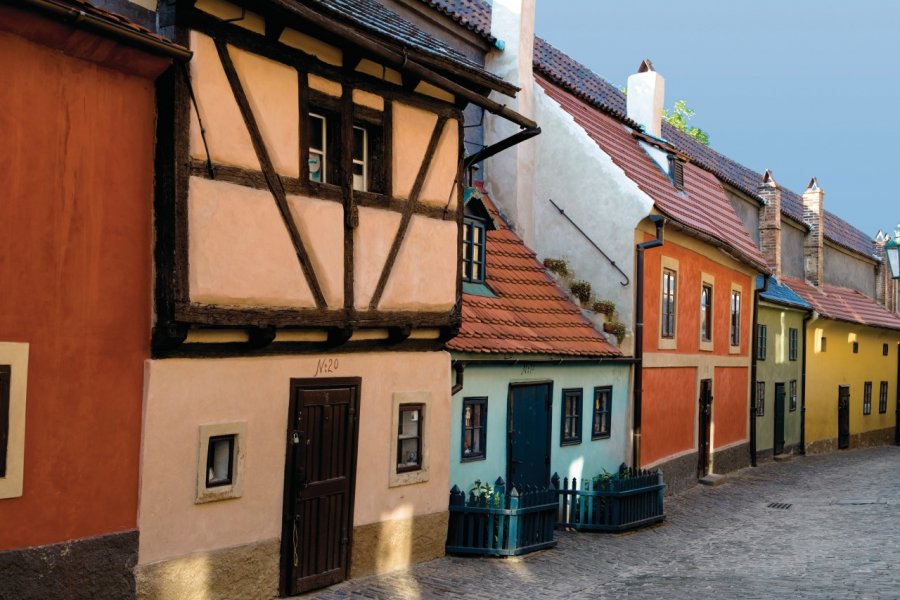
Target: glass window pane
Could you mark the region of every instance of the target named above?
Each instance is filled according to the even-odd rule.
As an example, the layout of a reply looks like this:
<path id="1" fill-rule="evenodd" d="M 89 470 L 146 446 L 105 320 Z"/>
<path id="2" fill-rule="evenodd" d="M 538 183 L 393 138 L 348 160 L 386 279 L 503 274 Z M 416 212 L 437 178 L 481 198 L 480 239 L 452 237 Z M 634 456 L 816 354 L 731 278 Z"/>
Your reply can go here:
<path id="1" fill-rule="evenodd" d="M 322 116 L 310 114 L 310 148 L 313 149 L 324 150 L 324 145 L 326 121 Z"/>
<path id="2" fill-rule="evenodd" d="M 359 127 L 353 127 L 353 159 L 362 161 L 365 157 L 365 144 L 367 135 L 365 130 Z"/>

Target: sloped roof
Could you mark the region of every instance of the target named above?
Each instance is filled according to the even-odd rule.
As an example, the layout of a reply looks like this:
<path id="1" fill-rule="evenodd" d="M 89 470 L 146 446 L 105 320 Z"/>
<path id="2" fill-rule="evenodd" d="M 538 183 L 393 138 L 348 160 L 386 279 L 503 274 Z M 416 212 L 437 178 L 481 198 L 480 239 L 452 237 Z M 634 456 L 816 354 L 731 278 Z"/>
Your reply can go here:
<path id="1" fill-rule="evenodd" d="M 483 0 L 419 0 L 424 3 L 449 17 L 462 26 L 476 33 L 493 45 L 497 40 L 491 33 L 491 5 Z"/>
<path id="2" fill-rule="evenodd" d="M 589 358 L 621 356 L 621 352 L 598 332 L 548 275 L 536 256 L 510 228 L 486 194 L 480 196 L 498 229 L 487 231 L 486 247 L 487 251 L 486 284 L 497 297 L 488 297 L 464 293 L 462 301 L 462 324 L 459 334 L 446 345 L 452 351 L 491 354 L 534 354 Z"/>
<path id="3" fill-rule="evenodd" d="M 374 0 L 301 0 L 337 20 L 357 26 L 389 42 L 398 44 L 413 51 L 432 58 L 440 62 L 462 68 L 472 74 L 490 81 L 501 89 L 517 89 L 501 78 L 487 71 L 481 66 L 441 41 L 427 33 L 422 31 L 401 16 Z M 294 0 L 267 0 L 289 11 Z"/>
<path id="4" fill-rule="evenodd" d="M 779 281 L 774 276 L 769 279 L 768 289 L 760 293 L 760 298 L 767 301 L 779 304 L 805 309 L 811 309 L 811 305 L 793 291 L 790 287 Z M 758 286 L 762 284 L 762 276 L 759 276 Z"/>
<path id="5" fill-rule="evenodd" d="M 533 63 L 536 70 L 553 82 L 578 97 L 591 103 L 596 108 L 634 126 L 627 118 L 625 95 L 617 88 L 544 40 L 536 36 Z M 694 163 L 711 172 L 724 182 L 758 200 L 757 187 L 763 175 L 719 153 L 663 121 L 661 135 Z M 837 245 L 870 258 L 873 254 L 872 238 L 830 212 L 826 211 L 823 232 L 826 239 Z M 779 186 L 782 191 L 782 214 L 805 226 L 803 219 L 802 197 L 783 186 Z"/>
<path id="6" fill-rule="evenodd" d="M 900 317 L 884 308 L 874 300 L 855 290 L 826 284 L 818 288 L 799 279 L 784 277 L 782 281 L 812 306 L 816 312 L 826 318 L 869 326 L 900 330 Z"/>
<path id="7" fill-rule="evenodd" d="M 630 128 L 581 99 L 574 96 L 539 75 L 536 79 L 550 97 L 560 104 L 598 145 L 654 202 L 658 210 L 679 223 L 713 238 L 731 250 L 735 257 L 764 272 L 768 272 L 764 258 L 738 218 L 721 185 L 714 175 L 690 163 L 684 164 L 684 192 L 679 192 L 667 176 L 641 147 L 633 136 Z"/>

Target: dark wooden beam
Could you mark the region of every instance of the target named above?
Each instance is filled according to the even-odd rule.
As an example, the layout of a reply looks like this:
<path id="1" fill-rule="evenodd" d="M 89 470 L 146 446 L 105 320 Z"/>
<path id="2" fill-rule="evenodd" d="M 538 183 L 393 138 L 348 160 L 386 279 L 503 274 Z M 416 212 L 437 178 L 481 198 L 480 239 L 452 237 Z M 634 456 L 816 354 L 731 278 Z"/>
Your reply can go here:
<path id="1" fill-rule="evenodd" d="M 410 195 L 401 217 L 401 221 L 369 305 L 370 310 L 377 309 L 386 285 L 391 273 L 399 251 L 404 239 L 420 193 L 443 131 L 447 118 L 441 115 L 437 120 Z"/>
<path id="2" fill-rule="evenodd" d="M 344 303 L 345 309 L 353 309 L 354 303 L 354 231 L 358 226 L 358 210 L 354 200 L 353 177 L 353 110 L 352 89 L 344 85 L 341 101 L 341 151 L 340 156 L 342 175 L 341 181 L 344 218 L 343 263 Z"/>
<path id="3" fill-rule="evenodd" d="M 317 307 L 323 308 L 327 304 L 313 268 L 311 261 L 288 205 L 282 181 L 275 171 L 250 105 L 224 41 L 217 39 L 215 42 L 221 62 L 235 98 L 242 114 L 267 183 L 287 229 L 306 281 L 313 295 Z"/>

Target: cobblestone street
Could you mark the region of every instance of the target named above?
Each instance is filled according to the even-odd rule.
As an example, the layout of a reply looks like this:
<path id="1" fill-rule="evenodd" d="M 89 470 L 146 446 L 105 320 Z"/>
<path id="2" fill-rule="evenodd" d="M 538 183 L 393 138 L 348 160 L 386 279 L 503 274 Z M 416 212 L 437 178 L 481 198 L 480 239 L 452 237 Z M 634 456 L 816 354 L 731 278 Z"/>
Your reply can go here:
<path id="1" fill-rule="evenodd" d="M 732 475 L 726 484 L 713 488 L 698 486 L 677 497 L 667 499 L 667 521 L 659 527 L 620 535 L 560 533 L 558 548 L 515 559 L 471 559 L 448 557 L 385 576 L 356 579 L 320 592 L 314 597 L 421 598 L 446 597 L 473 598 L 602 597 L 615 598 L 900 598 L 900 447 L 884 447 L 805 457 L 782 463 L 770 463 Z M 790 503 L 789 509 L 767 508 L 768 503 Z"/>

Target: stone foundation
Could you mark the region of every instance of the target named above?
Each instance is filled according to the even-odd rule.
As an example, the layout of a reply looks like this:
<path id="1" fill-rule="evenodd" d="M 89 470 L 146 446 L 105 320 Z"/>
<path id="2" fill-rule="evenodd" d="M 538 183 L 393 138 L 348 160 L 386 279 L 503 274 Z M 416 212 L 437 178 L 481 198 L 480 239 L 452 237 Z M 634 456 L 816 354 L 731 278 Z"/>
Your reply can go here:
<path id="1" fill-rule="evenodd" d="M 103 600 L 123 600 L 135 597 L 135 582 L 132 570 L 137 561 L 138 543 L 138 531 L 128 532 L 81 539 L 55 544 L 0 552 L 0 599 L 56 598 Z"/>
<path id="2" fill-rule="evenodd" d="M 230 598 L 269 600 L 278 596 L 280 565 L 280 538 L 251 544 L 208 552 L 193 554 L 189 556 L 138 566 L 135 570 L 137 589 L 137 598 L 143 600 L 212 600 Z"/>
<path id="3" fill-rule="evenodd" d="M 768 462 L 773 460 L 773 448 L 768 448 L 770 449 L 757 450 L 757 464 Z M 786 452 L 788 451 L 786 446 L 785 451 Z"/>
<path id="4" fill-rule="evenodd" d="M 351 577 L 355 577 L 383 573 L 444 556 L 449 516 L 448 511 L 426 515 L 421 515 L 408 519 L 393 520 L 354 527 L 352 548 Z"/>
<path id="5" fill-rule="evenodd" d="M 650 468 L 662 470 L 664 482 L 666 484 L 665 495 L 670 495 L 682 492 L 689 489 L 697 484 L 697 475 L 698 453 L 693 452 L 674 459 L 660 463 Z"/>
<path id="6" fill-rule="evenodd" d="M 749 443 L 742 443 L 723 450 L 714 451 L 712 455 L 711 464 L 711 472 L 718 474 L 726 474 L 750 466 L 750 454 Z"/>
<path id="7" fill-rule="evenodd" d="M 860 433 L 851 434 L 849 438 L 849 449 L 872 447 L 888 445 L 893 445 L 895 441 L 895 431 L 894 427 L 887 428 Z M 838 441 L 836 437 L 830 439 L 820 440 L 807 444 L 806 449 L 806 454 L 818 454 L 830 452 L 838 450 Z"/>

